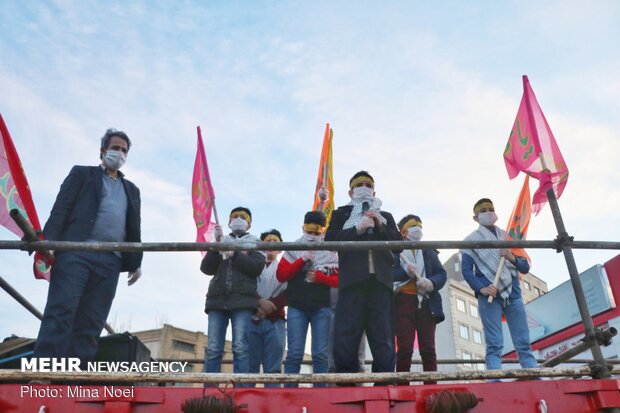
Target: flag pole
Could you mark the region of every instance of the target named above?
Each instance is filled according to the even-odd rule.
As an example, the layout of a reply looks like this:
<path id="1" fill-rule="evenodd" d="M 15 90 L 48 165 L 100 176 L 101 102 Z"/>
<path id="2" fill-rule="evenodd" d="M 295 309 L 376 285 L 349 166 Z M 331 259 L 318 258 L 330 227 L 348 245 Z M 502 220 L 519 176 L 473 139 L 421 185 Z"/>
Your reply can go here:
<path id="1" fill-rule="evenodd" d="M 594 361 L 590 367 L 591 369 L 593 378 L 602 379 L 611 377 L 610 369 L 603 355 L 599 342 L 600 330 L 594 327 L 593 321 L 588 308 L 572 249 L 570 245 L 573 238 L 568 235 L 561 214 L 556 196 L 552 186 L 546 193 L 555 224 L 558 234 L 556 240 L 560 246 L 564 255 L 578 307 L 584 326 L 585 342 L 591 344 L 591 351 Z"/>
<path id="2" fill-rule="evenodd" d="M 19 303 L 32 314 L 40 320 L 43 318 L 43 314 L 23 296 L 8 283 L 4 278 L 0 276 L 0 287 L 4 290 Z"/>
<path id="3" fill-rule="evenodd" d="M 502 256 L 499 263 L 493 283 L 493 286 L 497 287 L 501 273 L 505 264 L 505 257 Z M 489 294 L 487 302 L 492 303 L 494 297 L 490 295 Z"/>
<path id="4" fill-rule="evenodd" d="M 215 199 L 214 197 L 212 201 L 213 209 L 213 213 L 215 218 L 216 224 L 217 225 L 219 225 L 219 220 L 216 206 Z"/>
<path id="5" fill-rule="evenodd" d="M 28 311 L 40 320 L 44 319 L 43 318 L 43 314 L 32 304 L 13 287 L 4 278 L 0 276 L 0 287 L 4 290 Z M 110 334 L 115 334 L 114 330 L 106 321 L 104 327 L 108 332 Z"/>

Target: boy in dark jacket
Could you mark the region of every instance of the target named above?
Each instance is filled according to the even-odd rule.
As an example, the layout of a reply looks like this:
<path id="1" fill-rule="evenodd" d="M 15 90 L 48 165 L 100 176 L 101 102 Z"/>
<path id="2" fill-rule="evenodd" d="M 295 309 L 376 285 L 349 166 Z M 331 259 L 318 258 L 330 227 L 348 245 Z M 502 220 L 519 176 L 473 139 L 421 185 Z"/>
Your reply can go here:
<path id="1" fill-rule="evenodd" d="M 446 272 L 439 260 L 437 251 L 433 249 L 410 249 L 395 255 L 393 273 L 396 296 L 395 301 L 396 316 L 395 323 L 397 349 L 397 372 L 409 372 L 411 368 L 411 360 L 416 332 L 418 336 L 419 349 L 424 371 L 437 371 L 437 365 L 435 347 L 435 325 L 445 319 L 442 307 L 442 302 L 439 291 L 445 284 L 447 277 Z M 411 241 L 420 241 L 422 237 L 422 222 L 419 216 L 413 215 L 407 215 L 399 221 L 398 226 L 404 239 Z"/>
<path id="2" fill-rule="evenodd" d="M 277 273 L 277 279 L 281 282 L 288 282 L 287 346 L 288 350 L 285 365 L 285 373 L 299 373 L 304 354 L 308 325 L 311 329 L 312 343 L 311 347 L 313 373 L 328 373 L 328 347 L 331 315 L 330 306 L 330 287 L 338 286 L 338 259 L 336 253 L 328 251 L 286 251 L 278 264 Z M 319 242 L 323 240 L 325 230 L 326 218 L 324 213 L 319 211 L 310 211 L 304 216 L 303 235 L 295 242 Z M 286 387 L 296 387 L 296 385 L 287 385 Z"/>
<path id="3" fill-rule="evenodd" d="M 210 282 L 206 299 L 205 311 L 208 315 L 208 339 L 205 363 L 205 372 L 220 373 L 227 326 L 230 320 L 232 327 L 233 373 L 249 373 L 248 343 L 251 318 L 258 305 L 257 292 L 257 278 L 261 273 L 265 265 L 265 254 L 257 251 L 234 251 L 216 252 L 210 251 L 202 260 L 201 271 L 208 275 L 214 275 Z M 257 243 L 258 239 L 248 233 L 252 218 L 250 210 L 244 207 L 237 207 L 231 211 L 228 225 L 231 230 L 230 235 L 224 237 L 220 225 L 216 226 L 214 234 L 216 242 L 235 243 L 251 245 Z"/>

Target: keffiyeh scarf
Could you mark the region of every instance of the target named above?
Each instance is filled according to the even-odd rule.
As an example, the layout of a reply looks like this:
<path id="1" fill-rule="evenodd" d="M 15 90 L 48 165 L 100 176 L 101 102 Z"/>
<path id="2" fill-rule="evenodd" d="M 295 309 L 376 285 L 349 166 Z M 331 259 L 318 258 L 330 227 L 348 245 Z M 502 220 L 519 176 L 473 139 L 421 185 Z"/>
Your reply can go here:
<path id="1" fill-rule="evenodd" d="M 349 217 L 347 221 L 343 224 L 343 229 L 347 229 L 351 228 L 356 227 L 361 220 L 363 216 L 363 206 L 364 202 L 367 202 L 369 206 L 368 210 L 373 210 L 380 213 L 380 209 L 382 205 L 382 201 L 378 197 L 374 197 L 367 200 L 352 200 L 346 205 L 352 205 L 353 208 Z M 379 215 L 381 221 L 384 226 L 387 222 L 386 218 L 379 214 Z"/>
<path id="2" fill-rule="evenodd" d="M 404 250 L 400 253 L 400 263 L 402 268 L 406 268 L 407 264 L 413 264 L 418 272 L 420 279 L 426 278 L 426 275 L 422 251 L 420 249 L 416 249 L 414 254 L 412 250 L 408 249 Z M 423 300 L 426 295 L 425 293 L 421 292 L 419 287 L 417 288 L 418 304 L 420 309 L 423 301 Z M 410 282 L 417 282 L 412 279 L 395 284 L 395 292 L 397 292 L 406 284 Z"/>
<path id="3" fill-rule="evenodd" d="M 336 251 L 315 250 L 315 257 L 311 269 L 319 270 L 327 274 L 331 273 L 333 269 L 338 268 L 338 255 Z M 283 258 L 287 260 L 291 264 L 301 257 L 304 251 L 296 251 L 290 250 L 283 253 Z M 294 242 L 307 242 L 303 236 Z"/>
<path id="4" fill-rule="evenodd" d="M 460 253 L 465 253 L 472 257 L 476 267 L 492 284 L 500 262 L 500 254 L 499 249 L 463 249 Z M 500 297 L 506 299 L 510 296 L 512 289 L 512 277 L 517 275 L 517 268 L 507 260 L 501 271 L 497 287 Z M 506 232 L 496 226 L 495 229 L 497 236 L 491 231 L 480 224 L 479 228 L 466 237 L 464 241 L 481 241 L 506 240 Z"/>
<path id="5" fill-rule="evenodd" d="M 223 239 L 223 243 L 239 244 L 243 246 L 251 247 L 256 245 L 260 240 L 256 237 L 249 233 L 245 233 L 239 237 L 238 237 L 233 234 L 226 235 Z M 264 255 L 267 255 L 262 251 L 257 251 Z"/>
<path id="6" fill-rule="evenodd" d="M 287 282 L 281 283 L 277 280 L 276 273 L 278 265 L 278 260 L 274 260 L 270 265 L 264 268 L 257 281 L 257 292 L 261 298 L 268 299 L 278 296 L 281 292 L 285 290 L 287 286 Z"/>

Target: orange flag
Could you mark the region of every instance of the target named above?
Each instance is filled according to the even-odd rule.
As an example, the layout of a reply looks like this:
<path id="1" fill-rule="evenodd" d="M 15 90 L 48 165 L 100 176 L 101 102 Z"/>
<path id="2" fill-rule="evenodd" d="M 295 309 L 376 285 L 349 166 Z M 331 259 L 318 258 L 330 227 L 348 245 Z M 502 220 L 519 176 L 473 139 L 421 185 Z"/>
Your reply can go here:
<path id="1" fill-rule="evenodd" d="M 332 149 L 333 131 L 328 122 L 326 126 L 321 154 L 318 174 L 312 210 L 318 210 L 320 202 L 319 195 L 319 189 L 324 188 L 327 190 L 328 196 L 324 204 L 322 209 L 327 218 L 327 225 L 328 225 L 333 211 L 335 207 L 334 198 L 333 162 L 332 157 Z"/>
<path id="2" fill-rule="evenodd" d="M 529 175 L 525 175 L 524 183 L 512 213 L 506 229 L 507 235 L 507 240 L 525 240 L 529 226 L 532 211 L 531 200 L 529 185 Z M 512 248 L 511 250 L 513 254 L 524 257 L 531 263 L 531 260 L 529 256 L 523 248 Z"/>

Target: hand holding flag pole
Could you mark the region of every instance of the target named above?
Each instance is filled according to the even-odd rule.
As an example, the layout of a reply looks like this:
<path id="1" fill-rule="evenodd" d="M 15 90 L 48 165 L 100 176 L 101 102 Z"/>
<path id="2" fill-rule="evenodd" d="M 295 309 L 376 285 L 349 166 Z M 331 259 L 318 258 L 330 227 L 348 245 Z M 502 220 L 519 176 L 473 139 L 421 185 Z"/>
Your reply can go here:
<path id="1" fill-rule="evenodd" d="M 505 264 L 505 258 L 502 256 L 499 263 L 494 280 L 492 285 L 497 288 L 499 281 L 500 276 L 502 271 Z M 487 302 L 492 303 L 494 297 L 490 295 L 489 294 Z"/>
<path id="2" fill-rule="evenodd" d="M 323 164 L 322 180 L 322 184 L 317 194 L 319 199 L 319 203 L 316 210 L 323 212 L 325 208 L 326 202 L 328 198 L 329 194 L 327 190 L 327 174 L 328 172 L 326 163 Z"/>
<path id="3" fill-rule="evenodd" d="M 10 210 L 10 216 L 21 230 L 24 234 L 22 240 L 27 242 L 40 241 L 41 239 L 40 234 L 35 231 L 33 227 L 27 219 L 27 218 L 22 215 L 18 209 L 15 208 Z M 53 252 L 49 250 L 42 250 L 37 252 L 37 254 L 40 254 L 45 257 L 47 264 L 51 266 L 53 263 L 55 258 Z"/>

